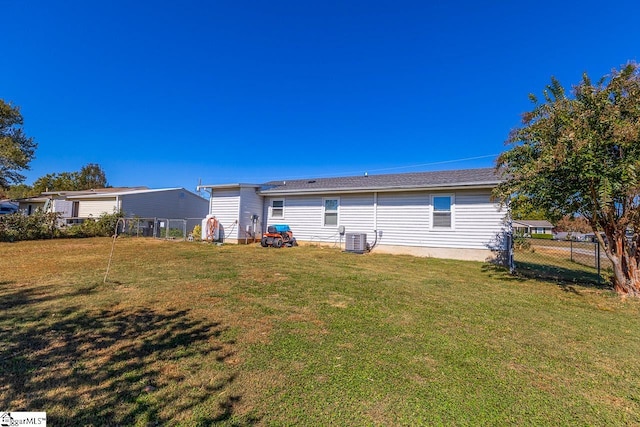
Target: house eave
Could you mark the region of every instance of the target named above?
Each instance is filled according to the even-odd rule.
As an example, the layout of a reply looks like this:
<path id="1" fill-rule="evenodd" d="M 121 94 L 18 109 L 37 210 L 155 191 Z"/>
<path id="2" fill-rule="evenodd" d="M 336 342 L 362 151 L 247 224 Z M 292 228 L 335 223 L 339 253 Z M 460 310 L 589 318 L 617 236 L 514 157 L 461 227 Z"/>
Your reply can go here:
<path id="1" fill-rule="evenodd" d="M 197 185 L 197 191 L 209 189 L 212 190 L 225 190 L 229 189 L 252 188 L 258 188 L 262 185 L 259 184 L 241 183 L 233 183 L 229 184 L 225 184 L 205 185 Z"/>
<path id="2" fill-rule="evenodd" d="M 257 192 L 263 196 L 275 196 L 298 195 L 328 193 L 334 194 L 341 193 L 360 193 L 383 192 L 418 191 L 427 191 L 436 190 L 441 191 L 450 190 L 473 189 L 491 189 L 497 186 L 500 181 L 493 182 L 482 182 L 428 185 L 402 186 L 372 187 L 360 187 L 338 188 L 296 189 L 291 190 L 283 189 L 272 189 Z"/>

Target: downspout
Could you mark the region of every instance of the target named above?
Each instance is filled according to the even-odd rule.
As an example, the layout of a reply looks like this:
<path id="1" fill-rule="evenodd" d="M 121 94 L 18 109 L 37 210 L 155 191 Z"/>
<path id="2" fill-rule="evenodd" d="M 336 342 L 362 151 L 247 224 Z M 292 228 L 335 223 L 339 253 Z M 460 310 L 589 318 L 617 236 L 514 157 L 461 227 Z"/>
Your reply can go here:
<path id="1" fill-rule="evenodd" d="M 374 230 L 376 230 L 378 229 L 377 222 L 377 205 L 378 193 L 376 192 L 374 192 L 374 199 L 373 203 L 374 213 L 373 211 L 374 217 Z"/>

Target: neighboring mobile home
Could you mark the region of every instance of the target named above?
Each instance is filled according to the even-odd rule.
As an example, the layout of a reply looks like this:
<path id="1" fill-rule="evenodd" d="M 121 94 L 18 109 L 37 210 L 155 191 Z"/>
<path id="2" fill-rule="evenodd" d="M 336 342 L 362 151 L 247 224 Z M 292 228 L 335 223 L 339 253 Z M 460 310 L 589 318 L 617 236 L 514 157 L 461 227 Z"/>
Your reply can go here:
<path id="1" fill-rule="evenodd" d="M 110 214 L 122 211 L 126 217 L 177 219 L 184 218 L 204 218 L 208 210 L 208 201 L 201 197 L 182 188 L 151 189 L 143 187 L 122 187 L 75 191 L 46 192 L 35 198 L 22 199 L 18 201 L 21 210 L 27 214 L 32 213 L 36 208 L 59 213 L 63 220 L 97 218 L 106 213 Z"/>
<path id="2" fill-rule="evenodd" d="M 458 259 L 485 260 L 494 256 L 494 251 L 504 249 L 504 234 L 508 227 L 505 221 L 506 209 L 491 198 L 492 190 L 500 181 L 493 168 L 430 172 L 274 181 L 261 184 L 232 184 L 199 186 L 210 191 L 209 213 L 217 218 L 224 230 L 224 236 L 227 242 L 240 242 L 260 235 L 271 224 L 289 224 L 298 242 L 329 244 L 344 247 L 346 233 L 366 233 L 366 241 L 375 246 L 374 251 Z"/>

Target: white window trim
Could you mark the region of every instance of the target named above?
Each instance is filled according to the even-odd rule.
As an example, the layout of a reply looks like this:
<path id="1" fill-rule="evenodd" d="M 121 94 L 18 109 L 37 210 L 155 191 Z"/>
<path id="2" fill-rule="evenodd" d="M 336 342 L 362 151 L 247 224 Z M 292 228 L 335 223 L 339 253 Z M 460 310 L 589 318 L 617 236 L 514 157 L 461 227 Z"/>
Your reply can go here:
<path id="1" fill-rule="evenodd" d="M 429 229 L 435 231 L 455 231 L 455 194 L 451 193 L 446 193 L 444 194 L 432 194 L 430 197 L 430 216 Z M 451 216 L 451 227 L 438 227 L 434 226 L 434 212 L 435 214 L 434 199 L 437 197 L 449 197 L 451 204 L 450 210 Z"/>
<path id="2" fill-rule="evenodd" d="M 335 196 L 337 197 L 323 197 L 322 202 L 322 207 L 321 224 L 323 228 L 338 228 L 340 224 L 340 197 Z M 325 222 L 325 212 L 326 200 L 337 200 L 337 217 L 336 221 L 337 221 L 336 225 L 326 225 Z"/>
<path id="3" fill-rule="evenodd" d="M 277 219 L 280 220 L 285 218 L 285 211 L 286 203 L 285 198 L 276 198 L 278 199 L 273 199 L 271 200 L 268 208 L 269 210 L 268 215 L 269 213 L 269 218 L 273 219 Z M 282 216 L 273 216 L 273 203 L 281 200 L 282 204 Z"/>

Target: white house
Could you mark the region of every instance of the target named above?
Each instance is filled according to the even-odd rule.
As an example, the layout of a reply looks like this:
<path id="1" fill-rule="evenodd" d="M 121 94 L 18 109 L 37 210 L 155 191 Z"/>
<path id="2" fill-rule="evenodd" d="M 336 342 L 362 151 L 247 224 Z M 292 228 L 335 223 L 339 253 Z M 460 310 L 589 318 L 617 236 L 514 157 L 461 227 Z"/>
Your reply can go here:
<path id="1" fill-rule="evenodd" d="M 183 188 L 150 189 L 145 187 L 123 188 L 109 188 L 75 191 L 68 191 L 46 192 L 37 197 L 18 200 L 20 209 L 28 215 L 38 208 L 48 211 L 60 213 L 62 219 L 84 219 L 92 217 L 97 218 L 106 213 L 110 214 L 122 211 L 126 217 L 180 219 L 189 218 L 202 218 L 208 213 L 208 200 Z"/>
<path id="2" fill-rule="evenodd" d="M 506 209 L 491 198 L 492 190 L 500 181 L 493 168 L 463 170 L 274 181 L 261 184 L 200 185 L 210 193 L 209 213 L 217 218 L 223 229 L 223 235 L 227 242 L 241 242 L 245 239 L 260 235 L 271 224 L 286 224 L 290 226 L 298 242 L 344 245 L 348 233 L 366 233 L 366 239 L 376 252 L 402 253 L 454 259 L 485 260 L 494 256 L 494 251 L 503 249 L 505 232 L 508 228 L 505 219 Z"/>
<path id="3" fill-rule="evenodd" d="M 543 220 L 513 220 L 512 225 L 515 233 L 521 235 L 544 234 L 553 234 L 553 230 L 554 226 L 549 221 Z"/>

